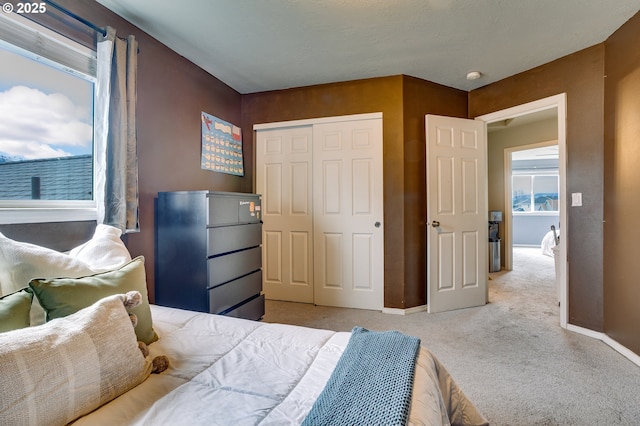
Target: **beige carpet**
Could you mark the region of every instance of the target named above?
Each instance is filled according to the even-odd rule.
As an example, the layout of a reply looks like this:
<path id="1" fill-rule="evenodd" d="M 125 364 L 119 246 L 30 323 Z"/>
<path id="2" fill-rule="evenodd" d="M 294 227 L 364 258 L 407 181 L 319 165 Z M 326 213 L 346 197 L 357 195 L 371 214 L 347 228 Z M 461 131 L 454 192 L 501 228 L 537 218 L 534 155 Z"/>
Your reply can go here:
<path id="1" fill-rule="evenodd" d="M 391 315 L 373 311 L 325 307 L 288 302 L 268 301 L 264 321 L 294 324 L 318 328 L 348 331 L 357 325 L 374 330 L 394 329 L 422 338 L 422 344 L 428 348 L 442 361 L 454 378 L 482 413 L 495 425 L 640 425 L 640 368 L 602 342 L 560 328 L 553 259 L 542 255 L 539 248 L 516 248 L 514 255 L 514 271 L 489 274 L 489 305 L 439 314 L 418 313 L 406 316 Z"/>

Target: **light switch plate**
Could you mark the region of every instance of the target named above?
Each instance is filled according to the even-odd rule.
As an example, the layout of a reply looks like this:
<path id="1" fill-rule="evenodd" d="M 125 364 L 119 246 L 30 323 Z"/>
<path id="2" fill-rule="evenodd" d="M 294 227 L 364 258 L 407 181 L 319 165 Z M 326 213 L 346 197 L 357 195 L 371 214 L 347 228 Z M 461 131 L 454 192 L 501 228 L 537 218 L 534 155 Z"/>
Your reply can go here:
<path id="1" fill-rule="evenodd" d="M 582 193 L 572 193 L 572 206 L 582 206 Z"/>

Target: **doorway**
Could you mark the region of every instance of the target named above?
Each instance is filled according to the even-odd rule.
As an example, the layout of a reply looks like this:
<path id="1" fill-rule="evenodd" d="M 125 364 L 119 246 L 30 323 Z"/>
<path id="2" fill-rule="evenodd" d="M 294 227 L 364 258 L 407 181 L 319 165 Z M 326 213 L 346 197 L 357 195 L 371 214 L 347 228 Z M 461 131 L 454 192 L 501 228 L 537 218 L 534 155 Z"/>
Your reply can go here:
<path id="1" fill-rule="evenodd" d="M 558 282 L 560 305 L 560 324 L 563 328 L 567 327 L 568 310 L 567 299 L 567 276 L 566 272 L 567 254 L 567 244 L 569 228 L 567 223 L 566 200 L 566 94 L 560 94 L 532 102 L 481 116 L 476 118 L 487 123 L 488 128 L 492 126 L 509 125 L 515 119 L 525 120 L 533 118 L 537 114 L 554 113 L 557 117 L 558 172 L 559 180 L 559 222 L 565 236 L 563 240 L 566 244 L 560 244 L 558 252 Z M 505 214 L 503 223 L 505 231 L 504 236 L 504 266 L 512 268 L 513 257 L 512 253 L 513 237 L 511 231 L 512 221 L 509 214 Z M 502 200 L 501 203 L 504 207 L 504 199 L 508 197 L 504 193 L 497 196 Z M 491 141 L 487 145 L 491 150 Z M 502 207 L 506 212 L 511 211 Z M 491 209 L 491 197 L 489 203 Z M 489 186 L 493 185 L 490 180 Z"/>
<path id="2" fill-rule="evenodd" d="M 504 150 L 504 210 L 505 224 L 503 233 L 510 244 L 505 244 L 504 250 L 507 255 L 503 267 L 509 271 L 513 269 L 513 246 L 541 247 L 543 240 L 551 231 L 551 225 L 558 234 L 560 221 L 558 149 L 557 139 L 544 142 L 506 148 Z M 547 132 L 541 136 L 557 138 L 557 121 L 555 117 L 539 122 L 534 122 L 530 125 L 514 128 L 509 133 L 503 134 L 498 139 L 494 138 L 495 143 L 505 139 L 517 142 L 522 140 L 527 141 L 540 136 L 535 134 L 535 129 L 547 128 Z"/>
<path id="3" fill-rule="evenodd" d="M 504 197 L 505 215 L 510 226 L 504 230 L 512 244 L 504 248 L 510 255 L 510 264 L 505 266 L 505 271 L 516 271 L 520 274 L 508 274 L 516 276 L 524 274 L 532 282 L 532 286 L 525 286 L 524 291 L 531 294 L 540 293 L 537 299 L 543 301 L 543 296 L 549 296 L 549 307 L 559 304 L 560 298 L 559 288 L 555 275 L 555 261 L 559 250 L 558 242 L 560 237 L 559 220 L 560 214 L 559 187 L 558 148 L 557 139 L 549 141 L 504 149 L 505 186 Z M 532 137 L 536 138 L 557 137 L 557 123 L 555 110 L 552 118 L 517 127 L 502 137 L 522 141 Z M 548 130 L 541 134 L 540 128 Z M 541 289 L 547 289 L 547 295 Z M 533 289 L 534 281 L 537 288 Z"/>

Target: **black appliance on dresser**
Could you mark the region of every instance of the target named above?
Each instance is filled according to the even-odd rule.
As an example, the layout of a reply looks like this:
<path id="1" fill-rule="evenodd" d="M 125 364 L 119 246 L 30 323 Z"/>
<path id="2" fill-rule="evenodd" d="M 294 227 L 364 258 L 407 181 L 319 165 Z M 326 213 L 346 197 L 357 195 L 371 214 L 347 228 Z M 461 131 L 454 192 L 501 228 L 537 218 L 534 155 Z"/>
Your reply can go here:
<path id="1" fill-rule="evenodd" d="M 262 241 L 261 196 L 257 194 L 208 191 L 158 192 L 156 221 L 155 304 L 166 306 L 256 320 L 264 315 L 264 296 L 262 292 L 262 262 L 261 247 Z"/>

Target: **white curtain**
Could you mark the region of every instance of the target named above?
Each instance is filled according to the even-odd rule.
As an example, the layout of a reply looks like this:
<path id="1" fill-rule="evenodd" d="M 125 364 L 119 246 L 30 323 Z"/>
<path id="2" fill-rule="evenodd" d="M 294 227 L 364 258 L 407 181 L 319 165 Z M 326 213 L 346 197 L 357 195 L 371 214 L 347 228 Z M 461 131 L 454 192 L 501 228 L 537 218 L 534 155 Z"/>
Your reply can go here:
<path id="1" fill-rule="evenodd" d="M 114 28 L 105 27 L 107 34 L 97 42 L 97 82 L 95 88 L 95 112 L 94 131 L 96 179 L 95 188 L 95 198 L 97 202 L 97 222 L 118 227 L 124 232 L 139 232 L 137 139 L 136 122 L 136 108 L 137 42 L 132 35 L 125 40 L 117 37 Z"/>

